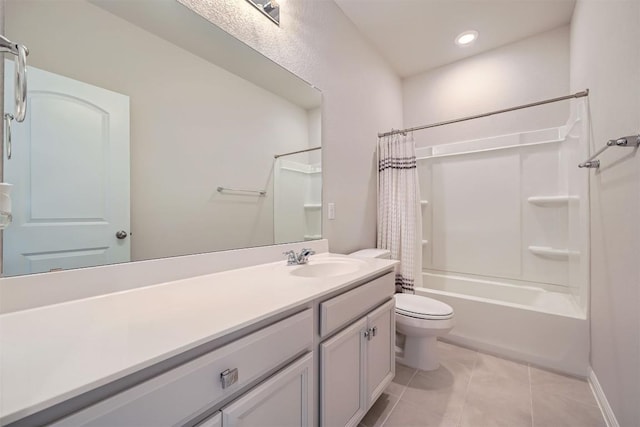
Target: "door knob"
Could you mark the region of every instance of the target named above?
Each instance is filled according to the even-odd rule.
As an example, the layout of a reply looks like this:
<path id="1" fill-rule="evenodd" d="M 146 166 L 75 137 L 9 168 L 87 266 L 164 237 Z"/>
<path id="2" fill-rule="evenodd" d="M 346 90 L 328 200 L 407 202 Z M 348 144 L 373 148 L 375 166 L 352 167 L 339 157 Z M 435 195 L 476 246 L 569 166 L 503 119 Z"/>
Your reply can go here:
<path id="1" fill-rule="evenodd" d="M 117 231 L 115 235 L 116 235 L 117 239 L 125 239 L 128 235 L 128 233 L 126 231 L 122 230 L 118 231 Z"/>

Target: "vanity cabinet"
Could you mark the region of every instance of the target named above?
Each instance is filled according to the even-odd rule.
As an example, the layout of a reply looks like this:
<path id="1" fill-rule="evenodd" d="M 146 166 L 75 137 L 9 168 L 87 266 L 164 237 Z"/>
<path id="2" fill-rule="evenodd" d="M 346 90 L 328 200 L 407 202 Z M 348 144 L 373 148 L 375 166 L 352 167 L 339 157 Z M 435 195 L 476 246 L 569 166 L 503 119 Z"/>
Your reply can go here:
<path id="1" fill-rule="evenodd" d="M 369 305 L 377 303 L 378 307 L 370 311 L 365 315 L 352 322 L 348 326 L 320 345 L 320 425 L 326 427 L 356 426 L 381 393 L 392 380 L 395 374 L 395 319 L 394 315 L 395 301 L 391 298 L 394 292 L 393 277 L 389 274 L 342 295 L 337 297 L 338 301 L 330 300 L 328 307 L 339 305 L 350 306 L 349 302 L 353 297 L 352 310 L 340 311 L 339 315 L 344 317 L 344 313 L 353 313 L 353 305 L 362 307 L 363 294 Z M 364 292 L 370 286 L 371 294 Z M 377 296 L 372 300 L 371 295 Z"/>
<path id="2" fill-rule="evenodd" d="M 327 427 L 356 426 L 393 378 L 395 371 L 394 275 L 387 266 L 372 279 L 362 278 L 291 307 L 289 313 L 268 318 L 233 332 L 234 336 L 212 336 L 206 344 L 210 351 L 197 347 L 183 348 L 177 358 L 167 357 L 148 367 L 157 374 L 131 369 L 139 380 L 131 376 L 127 385 L 108 383 L 100 390 L 100 397 L 84 394 L 66 408 L 54 408 L 57 412 L 35 414 L 42 422 L 32 422 L 32 417 L 22 418 L 16 425 L 46 425 L 58 427 L 113 427 L 117 426 L 156 427 L 168 426 L 211 427 Z"/>

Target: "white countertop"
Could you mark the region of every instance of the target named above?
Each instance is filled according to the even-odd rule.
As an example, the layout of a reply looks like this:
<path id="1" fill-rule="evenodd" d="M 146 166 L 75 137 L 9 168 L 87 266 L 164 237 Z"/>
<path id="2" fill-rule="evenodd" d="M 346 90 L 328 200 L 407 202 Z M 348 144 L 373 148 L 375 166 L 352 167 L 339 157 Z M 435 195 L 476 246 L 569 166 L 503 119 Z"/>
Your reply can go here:
<path id="1" fill-rule="evenodd" d="M 47 306 L 0 315 L 0 424 L 4 425 L 84 393 L 213 340 L 357 282 L 390 269 L 397 262 L 383 259 L 361 259 L 362 266 L 357 272 L 326 278 L 308 278 L 295 276 L 289 273 L 293 267 L 287 267 L 282 261 L 212 274 Z M 327 257 L 342 257 L 341 255 L 321 254 L 311 257 L 311 263 Z"/>

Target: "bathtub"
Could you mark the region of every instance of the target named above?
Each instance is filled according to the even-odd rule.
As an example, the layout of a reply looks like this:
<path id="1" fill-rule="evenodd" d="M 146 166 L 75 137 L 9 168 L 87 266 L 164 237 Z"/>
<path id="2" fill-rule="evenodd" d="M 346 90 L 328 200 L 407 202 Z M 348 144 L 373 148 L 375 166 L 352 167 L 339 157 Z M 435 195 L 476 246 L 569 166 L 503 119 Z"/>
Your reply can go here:
<path id="1" fill-rule="evenodd" d="M 455 313 L 456 327 L 442 340 L 449 342 L 576 376 L 587 377 L 589 362 L 589 330 L 585 311 L 578 306 L 571 294 L 529 285 L 525 286 L 507 283 L 498 279 L 461 276 L 451 273 L 423 272 L 423 287 L 416 288 L 416 294 L 432 298 L 446 303 L 453 307 Z"/>

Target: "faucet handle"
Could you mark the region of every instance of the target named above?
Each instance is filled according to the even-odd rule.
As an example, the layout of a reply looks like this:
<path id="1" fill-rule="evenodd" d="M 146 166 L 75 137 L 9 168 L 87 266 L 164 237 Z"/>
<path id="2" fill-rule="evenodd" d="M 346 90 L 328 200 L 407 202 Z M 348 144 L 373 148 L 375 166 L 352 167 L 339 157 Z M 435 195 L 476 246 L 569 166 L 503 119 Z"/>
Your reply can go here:
<path id="1" fill-rule="evenodd" d="M 295 252 L 296 251 L 290 250 L 282 253 L 287 256 L 287 263 L 288 265 L 297 264 L 297 258 Z"/>
<path id="2" fill-rule="evenodd" d="M 315 251 L 312 250 L 307 248 L 303 248 L 298 256 L 298 263 L 305 263 L 308 261 L 308 257 L 311 255 L 315 254 Z"/>

